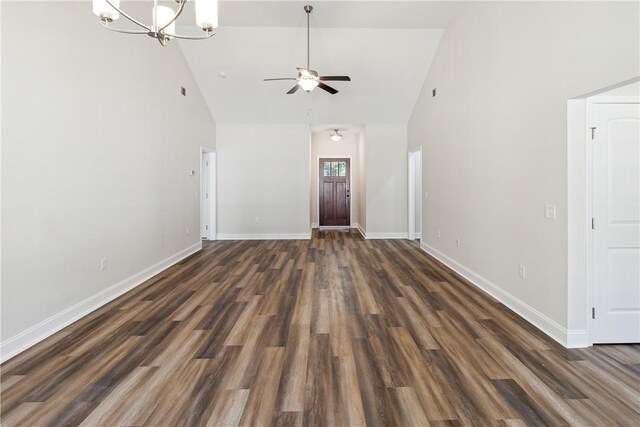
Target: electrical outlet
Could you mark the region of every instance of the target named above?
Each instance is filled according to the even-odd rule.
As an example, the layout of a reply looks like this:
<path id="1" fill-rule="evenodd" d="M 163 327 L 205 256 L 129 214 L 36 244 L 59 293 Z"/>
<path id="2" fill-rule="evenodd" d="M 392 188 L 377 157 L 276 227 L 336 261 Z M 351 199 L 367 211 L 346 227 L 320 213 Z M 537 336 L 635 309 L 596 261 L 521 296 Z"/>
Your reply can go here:
<path id="1" fill-rule="evenodd" d="M 526 267 L 523 265 L 519 265 L 519 274 L 520 278 L 525 279 L 526 277 Z"/>
<path id="2" fill-rule="evenodd" d="M 441 232 L 439 229 L 437 232 L 437 238 L 440 239 L 441 237 Z"/>
<path id="3" fill-rule="evenodd" d="M 545 218 L 555 220 L 556 218 L 556 205 L 548 204 L 546 204 L 545 207 Z"/>
<path id="4" fill-rule="evenodd" d="M 425 199 L 428 199 L 428 192 L 425 192 L 424 195 Z"/>
<path id="5" fill-rule="evenodd" d="M 255 217 L 255 220 L 254 220 L 256 224 L 260 223 L 260 219 L 259 217 Z"/>
<path id="6" fill-rule="evenodd" d="M 190 235 L 190 228 L 188 227 L 186 227 L 186 234 L 189 235 Z"/>
<path id="7" fill-rule="evenodd" d="M 106 257 L 102 257 L 100 261 L 100 268 L 101 270 L 105 270 L 107 267 L 107 259 Z"/>
<path id="8" fill-rule="evenodd" d="M 461 242 L 461 239 L 460 238 L 456 238 L 456 246 L 459 247 Z"/>

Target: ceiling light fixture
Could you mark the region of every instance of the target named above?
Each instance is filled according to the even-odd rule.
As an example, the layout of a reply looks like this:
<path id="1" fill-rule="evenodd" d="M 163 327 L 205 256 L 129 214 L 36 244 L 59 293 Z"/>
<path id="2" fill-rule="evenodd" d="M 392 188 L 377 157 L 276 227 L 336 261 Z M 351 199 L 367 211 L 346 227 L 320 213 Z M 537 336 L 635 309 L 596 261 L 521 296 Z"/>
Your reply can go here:
<path id="1" fill-rule="evenodd" d="M 343 136 L 344 135 L 340 134 L 338 129 L 334 129 L 334 132 L 331 134 L 330 135 L 331 140 L 337 142 L 341 140 Z"/>
<path id="2" fill-rule="evenodd" d="M 175 0 L 179 7 L 174 11 L 171 7 L 158 5 L 158 0 L 154 0 L 152 12 L 152 25 L 147 25 L 120 9 L 120 0 L 93 0 L 93 13 L 98 16 L 103 26 L 107 29 L 116 32 L 128 34 L 145 34 L 158 40 L 162 46 L 166 46 L 169 41 L 174 38 L 193 40 L 207 39 L 215 35 L 214 29 L 218 27 L 218 7 L 217 0 L 195 0 L 195 6 L 196 24 L 205 32 L 205 36 L 178 35 L 175 31 L 175 23 L 181 15 L 188 0 Z M 118 19 L 121 15 L 144 30 L 133 30 L 114 28 L 110 26 L 112 22 Z"/>

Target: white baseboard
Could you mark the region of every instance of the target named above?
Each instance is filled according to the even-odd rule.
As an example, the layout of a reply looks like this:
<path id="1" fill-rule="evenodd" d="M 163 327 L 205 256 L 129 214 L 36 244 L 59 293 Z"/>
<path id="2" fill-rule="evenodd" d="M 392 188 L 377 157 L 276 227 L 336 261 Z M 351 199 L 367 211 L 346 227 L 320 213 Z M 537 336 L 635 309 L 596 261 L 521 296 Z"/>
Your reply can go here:
<path id="1" fill-rule="evenodd" d="M 57 332 L 62 329 L 99 308 L 123 294 L 127 292 L 194 253 L 202 249 L 202 241 L 192 245 L 144 270 L 129 277 L 54 315 L 18 334 L 0 343 L 0 364 Z"/>
<path id="2" fill-rule="evenodd" d="M 366 232 L 362 226 L 358 223 L 357 226 L 357 228 L 360 233 L 365 240 L 366 238 Z"/>
<path id="3" fill-rule="evenodd" d="M 477 287 L 486 292 L 493 297 L 559 343 L 567 348 L 568 344 L 568 330 L 553 320 L 495 284 L 427 244 L 421 242 L 421 249 L 440 261 L 448 267 Z"/>
<path id="4" fill-rule="evenodd" d="M 406 232 L 367 232 L 365 238 L 368 239 L 407 239 L 408 236 Z"/>
<path id="5" fill-rule="evenodd" d="M 311 227 L 312 229 L 319 228 L 319 224 L 317 223 L 311 223 Z"/>
<path id="6" fill-rule="evenodd" d="M 592 346 L 588 330 L 567 330 L 567 339 L 566 348 L 584 348 Z"/>
<path id="7" fill-rule="evenodd" d="M 246 234 L 224 233 L 220 233 L 216 236 L 218 240 L 309 240 L 311 237 L 311 232 L 305 233 L 260 233 Z"/>

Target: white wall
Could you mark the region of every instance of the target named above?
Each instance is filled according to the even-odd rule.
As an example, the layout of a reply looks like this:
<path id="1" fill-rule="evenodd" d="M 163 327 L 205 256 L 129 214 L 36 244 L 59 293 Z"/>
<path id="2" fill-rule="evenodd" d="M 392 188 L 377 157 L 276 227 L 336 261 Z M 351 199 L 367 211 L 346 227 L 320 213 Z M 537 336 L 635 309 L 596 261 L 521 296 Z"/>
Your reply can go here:
<path id="1" fill-rule="evenodd" d="M 351 191 L 351 225 L 357 224 L 359 216 L 360 190 L 360 171 L 359 144 L 358 133 L 345 133 L 342 139 L 338 142 L 332 141 L 329 137 L 329 132 L 312 134 L 311 147 L 311 224 L 315 226 L 319 225 L 318 214 L 318 191 L 319 169 L 319 158 L 342 158 L 351 158 L 351 183 L 350 187 Z"/>
<path id="2" fill-rule="evenodd" d="M 174 43 L 164 49 L 149 37 L 121 35 L 105 31 L 94 21 L 90 3 L 21 3 L 3 2 L 2 25 L 2 151 L 2 355 L 4 359 L 48 332 L 142 279 L 145 270 L 165 260 L 165 264 L 199 247 L 199 176 L 190 176 L 189 170 L 199 171 L 199 146 L 215 147 L 215 126 L 182 54 Z M 100 258 L 107 257 L 107 270 L 100 271 Z M 188 97 L 179 95 L 180 83 L 188 89 Z M 56 319 L 51 318 L 79 303 L 82 303 Z"/>
<path id="3" fill-rule="evenodd" d="M 408 177 L 407 152 L 407 129 L 405 124 L 370 124 L 365 127 L 366 197 L 366 233 L 368 238 L 394 238 L 407 236 L 407 207 L 408 203 L 407 192 Z"/>
<path id="4" fill-rule="evenodd" d="M 309 183 L 310 133 L 308 125 L 263 125 L 241 124 L 218 124 L 216 142 L 218 173 L 218 239 L 243 238 L 308 238 L 310 227 L 310 187 Z"/>
<path id="5" fill-rule="evenodd" d="M 464 273 L 561 342 L 567 340 L 567 99 L 635 77 L 639 71 L 638 3 L 573 2 L 505 3 L 487 2 L 467 5 L 446 30 L 408 126 L 409 147 L 423 146 L 423 191 L 429 191 L 429 198 L 423 202 L 423 241 L 428 249 Z M 557 204 L 557 221 L 544 219 L 544 204 Z M 518 277 L 519 264 L 526 265 L 526 280 Z M 437 86 L 437 97 L 431 98 L 431 90 Z M 456 248 L 455 239 L 460 237 L 462 246 Z M 440 240 L 436 236 L 439 229 L 443 235 Z"/>

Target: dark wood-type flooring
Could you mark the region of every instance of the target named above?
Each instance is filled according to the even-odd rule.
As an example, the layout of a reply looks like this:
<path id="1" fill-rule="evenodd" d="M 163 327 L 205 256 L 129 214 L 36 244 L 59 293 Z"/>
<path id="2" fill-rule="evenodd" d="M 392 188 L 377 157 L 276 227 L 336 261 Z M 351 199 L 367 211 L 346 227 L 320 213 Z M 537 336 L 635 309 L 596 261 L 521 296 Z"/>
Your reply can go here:
<path id="1" fill-rule="evenodd" d="M 565 350 L 503 306 L 464 281 L 405 240 L 364 241 L 357 233 L 315 233 L 312 241 L 235 241 L 207 243 L 203 250 L 2 365 L 1 420 L 3 426 L 74 425 L 106 426 L 241 425 L 317 425 L 321 426 L 392 425 L 438 426 L 449 425 L 575 425 L 579 426 L 640 425 L 640 346 L 598 346 L 587 349 Z"/>

